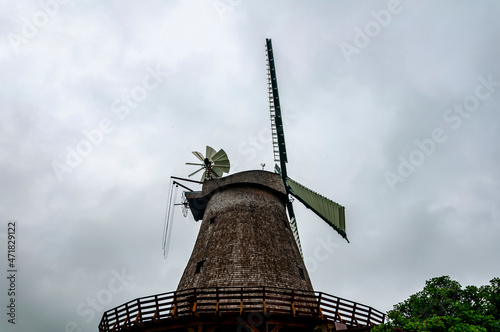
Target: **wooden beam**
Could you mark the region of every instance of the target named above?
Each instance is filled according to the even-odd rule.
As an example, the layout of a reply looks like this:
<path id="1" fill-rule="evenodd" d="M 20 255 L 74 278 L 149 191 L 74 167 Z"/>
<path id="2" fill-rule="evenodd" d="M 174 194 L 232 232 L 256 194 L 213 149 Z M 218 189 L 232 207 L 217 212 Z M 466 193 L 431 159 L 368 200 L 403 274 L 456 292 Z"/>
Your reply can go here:
<path id="1" fill-rule="evenodd" d="M 337 316 L 338 317 L 340 322 L 343 323 L 342 317 L 341 316 L 338 311 L 336 312 Z"/>
<path id="2" fill-rule="evenodd" d="M 197 311 L 197 301 L 195 301 L 193 305 L 192 312 L 192 314 L 196 316 L 197 317 L 199 317 L 199 313 Z"/>
<path id="3" fill-rule="evenodd" d="M 175 318 L 177 318 L 177 310 L 178 308 L 176 303 L 174 306 L 174 308 L 172 312 L 172 316 Z"/>
<path id="4" fill-rule="evenodd" d="M 273 332 L 279 332 L 279 330 L 280 330 L 282 326 L 281 325 L 277 325 L 270 331 Z"/>

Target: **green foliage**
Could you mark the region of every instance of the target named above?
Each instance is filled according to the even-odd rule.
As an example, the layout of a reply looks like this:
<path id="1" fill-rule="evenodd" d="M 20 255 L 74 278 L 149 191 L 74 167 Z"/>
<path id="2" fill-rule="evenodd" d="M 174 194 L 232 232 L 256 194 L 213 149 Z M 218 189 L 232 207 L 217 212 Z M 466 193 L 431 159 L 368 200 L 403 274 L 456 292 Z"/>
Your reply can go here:
<path id="1" fill-rule="evenodd" d="M 432 332 L 500 332 L 500 278 L 495 278 L 491 280 L 489 285 L 479 287 L 473 286 L 462 287 L 457 281 L 451 280 L 449 276 L 443 276 L 430 279 L 426 283 L 422 291 L 412 295 L 405 301 L 394 306 L 387 314 L 387 323 L 373 328 L 372 332 L 415 332 L 419 331 Z"/>

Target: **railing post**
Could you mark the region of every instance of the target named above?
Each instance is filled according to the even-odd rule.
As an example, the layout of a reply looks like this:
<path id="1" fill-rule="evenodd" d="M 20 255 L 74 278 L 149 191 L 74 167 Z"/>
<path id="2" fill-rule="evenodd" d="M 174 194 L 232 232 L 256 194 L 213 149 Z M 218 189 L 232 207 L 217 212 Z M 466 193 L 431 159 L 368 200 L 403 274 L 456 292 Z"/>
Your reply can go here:
<path id="1" fill-rule="evenodd" d="M 358 325 L 359 325 L 355 316 L 357 305 L 357 304 L 355 301 L 354 304 L 352 316 L 352 322 L 355 322 L 357 326 Z"/>
<path id="2" fill-rule="evenodd" d="M 323 320 L 324 318 L 321 308 L 322 295 L 321 291 L 319 294 L 318 301 L 318 316 Z"/>
<path id="3" fill-rule="evenodd" d="M 105 327 L 106 331 L 110 331 L 109 330 L 107 322 L 107 312 L 104 313 L 99 325 L 99 331 L 102 332 L 104 327 Z"/>
<path id="4" fill-rule="evenodd" d="M 197 290 L 195 287 L 194 292 L 194 301 L 192 309 L 192 314 L 196 314 L 197 306 Z"/>
<path id="5" fill-rule="evenodd" d="M 129 317 L 130 318 L 128 303 L 125 303 L 126 318 L 124 322 L 125 327 L 127 327 L 127 325 L 130 321 Z"/>
<path id="6" fill-rule="evenodd" d="M 118 325 L 118 330 L 120 330 L 120 327 L 119 320 L 117 307 L 115 307 L 115 324 L 113 328 L 114 330 L 114 327 Z"/>
<path id="7" fill-rule="evenodd" d="M 138 315 L 139 315 L 136 319 L 136 321 L 138 317 L 140 323 L 142 323 L 142 313 L 140 300 L 139 298 L 135 301 L 137 301 Z"/>
<path id="8" fill-rule="evenodd" d="M 263 309 L 264 315 L 267 315 L 266 308 L 266 295 L 265 286 L 263 286 Z"/>
<path id="9" fill-rule="evenodd" d="M 109 331 L 109 325 L 108 314 L 106 311 L 105 316 L 105 320 L 104 320 L 106 328 L 106 331 Z"/>
<path id="10" fill-rule="evenodd" d="M 155 295 L 155 313 L 159 316 L 157 317 L 159 320 L 160 316 L 159 307 L 158 299 L 158 295 Z M 155 316 L 153 316 L 153 321 L 155 318 Z"/>
<path id="11" fill-rule="evenodd" d="M 240 316 L 242 315 L 243 311 L 243 287 L 241 287 L 240 290 Z"/>
<path id="12" fill-rule="evenodd" d="M 340 298 L 337 297 L 336 310 L 336 314 L 338 318 L 340 323 L 344 323 L 344 322 L 341 315 L 340 314 L 339 310 L 340 304 Z"/>
<path id="13" fill-rule="evenodd" d="M 216 315 L 219 315 L 220 314 L 219 309 L 219 287 L 216 287 Z"/>
<path id="14" fill-rule="evenodd" d="M 173 302 L 173 311 L 171 311 L 171 316 L 174 318 L 178 317 L 177 316 L 178 309 L 177 296 L 177 291 L 174 291 Z"/>

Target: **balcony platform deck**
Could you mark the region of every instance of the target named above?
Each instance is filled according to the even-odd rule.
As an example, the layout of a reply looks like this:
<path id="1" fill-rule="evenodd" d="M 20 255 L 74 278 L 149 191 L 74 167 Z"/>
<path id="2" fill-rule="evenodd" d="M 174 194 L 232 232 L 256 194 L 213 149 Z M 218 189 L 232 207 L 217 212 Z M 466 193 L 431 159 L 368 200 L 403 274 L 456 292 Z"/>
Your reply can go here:
<path id="1" fill-rule="evenodd" d="M 262 326 L 271 327 L 276 332 L 284 327 L 311 330 L 315 327 L 322 326 L 329 330 L 369 331 L 370 327 L 384 323 L 385 314 L 371 307 L 324 293 L 271 287 L 215 287 L 183 290 L 139 298 L 104 312 L 99 327 L 99 332 L 130 331 L 173 331 L 186 328 L 191 332 L 224 330 L 224 326 L 229 330 L 238 325 L 238 331 L 266 331 Z"/>

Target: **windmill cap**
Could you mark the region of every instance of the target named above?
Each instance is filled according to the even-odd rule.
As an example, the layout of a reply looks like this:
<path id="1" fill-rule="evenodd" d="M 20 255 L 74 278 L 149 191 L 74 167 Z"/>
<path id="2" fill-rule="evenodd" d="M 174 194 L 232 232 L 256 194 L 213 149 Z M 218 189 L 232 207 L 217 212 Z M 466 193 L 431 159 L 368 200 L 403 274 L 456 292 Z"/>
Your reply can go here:
<path id="1" fill-rule="evenodd" d="M 202 191 L 192 192 L 186 192 L 185 196 L 189 203 L 189 207 L 196 221 L 203 219 L 205 208 L 213 194 L 228 187 L 239 186 L 253 186 L 264 187 L 273 191 L 278 195 L 282 197 L 283 202 L 286 202 L 286 189 L 283 182 L 282 177 L 278 174 L 272 172 L 260 170 L 251 170 L 237 173 L 226 177 L 213 179 L 203 183 Z"/>

